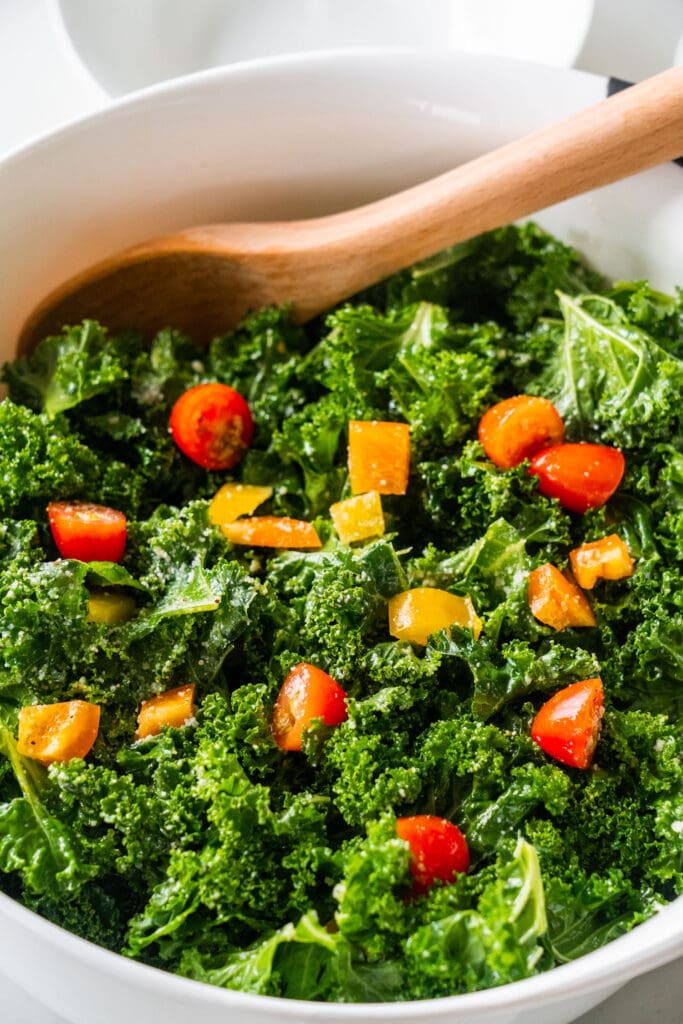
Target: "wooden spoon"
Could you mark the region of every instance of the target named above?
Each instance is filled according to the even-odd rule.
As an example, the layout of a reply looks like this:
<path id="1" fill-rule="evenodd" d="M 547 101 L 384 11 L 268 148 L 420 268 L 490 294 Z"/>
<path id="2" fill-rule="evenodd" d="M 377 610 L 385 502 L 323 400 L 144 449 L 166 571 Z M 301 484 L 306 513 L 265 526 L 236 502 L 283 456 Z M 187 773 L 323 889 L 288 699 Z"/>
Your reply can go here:
<path id="1" fill-rule="evenodd" d="M 149 333 L 167 325 L 179 326 L 199 341 L 234 325 L 249 309 L 290 302 L 296 319 L 303 322 L 355 292 L 446 247 L 680 155 L 683 151 L 683 67 L 676 67 L 552 125 L 400 193 L 347 212 L 309 220 L 271 223 L 220 224 L 191 228 L 138 245 L 96 264 L 53 291 L 31 314 L 22 331 L 19 350 L 25 350 L 42 337 L 87 316 L 115 329 L 131 325 Z"/>

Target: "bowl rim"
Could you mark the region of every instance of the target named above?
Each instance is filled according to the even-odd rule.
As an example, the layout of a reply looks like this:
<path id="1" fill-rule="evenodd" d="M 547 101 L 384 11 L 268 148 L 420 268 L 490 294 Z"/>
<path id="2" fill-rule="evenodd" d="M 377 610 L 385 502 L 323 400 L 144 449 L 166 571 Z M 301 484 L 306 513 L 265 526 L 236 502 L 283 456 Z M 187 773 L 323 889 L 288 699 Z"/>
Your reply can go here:
<path id="1" fill-rule="evenodd" d="M 580 989 L 581 995 L 600 990 L 619 987 L 637 976 L 671 961 L 683 954 L 683 896 L 661 907 L 655 915 L 635 928 L 594 951 L 526 979 L 473 992 L 420 1000 L 367 1003 L 324 1003 L 265 995 L 224 988 L 189 978 L 131 959 L 84 939 L 44 918 L 0 891 L 0 919 L 4 917 L 38 940 L 60 947 L 60 952 L 122 983 L 134 977 L 151 995 L 191 997 L 206 1005 L 217 1005 L 244 1011 L 270 1008 L 280 1019 L 294 1021 L 318 1021 L 321 1006 L 326 1006 L 328 1019 L 353 1021 L 362 1009 L 364 1020 L 419 1022 L 427 1012 L 434 1020 L 449 1017 L 456 1010 L 473 1018 L 496 1010 L 522 1008 L 532 1000 L 535 1007 L 553 1002 Z M 662 916 L 678 921 L 678 927 L 658 938 Z M 644 940 L 650 939 L 648 952 L 643 956 Z"/>
<path id="2" fill-rule="evenodd" d="M 302 1021 L 319 1019 L 322 1005 L 333 1019 L 354 1021 L 361 1007 L 366 1020 L 420 1021 L 427 1012 L 437 1020 L 448 1018 L 456 1011 L 474 1019 L 492 1011 L 550 1004 L 580 988 L 582 994 L 621 986 L 631 979 L 683 955 L 683 896 L 663 906 L 652 918 L 593 952 L 523 980 L 470 993 L 401 1002 L 361 1003 L 319 1003 L 231 990 L 197 981 L 127 958 L 84 939 L 47 920 L 0 891 L 0 918 L 15 924 L 38 941 L 54 946 L 112 979 L 134 977 L 152 994 L 162 996 L 191 995 L 197 1003 L 245 1011 L 270 1008 L 281 1020 Z M 61 145 L 96 124 L 130 111 L 213 89 L 224 81 L 281 73 L 291 74 L 305 68 L 340 66 L 359 60 L 369 64 L 379 59 L 399 62 L 433 60 L 434 55 L 483 67 L 523 67 L 542 77 L 607 81 L 607 77 L 575 68 L 557 67 L 517 58 L 447 49 L 432 52 L 410 47 L 351 47 L 280 55 L 205 69 L 128 93 L 107 105 L 19 145 L 0 159 L 0 174 L 7 167 L 35 157 L 54 145 Z"/>
<path id="3" fill-rule="evenodd" d="M 408 46 L 377 46 L 371 47 L 352 46 L 336 48 L 327 48 L 262 57 L 207 68 L 156 83 L 112 98 L 105 105 L 86 112 L 67 122 L 41 132 L 9 149 L 0 156 L 0 170 L 44 148 L 66 141 L 95 124 L 134 110 L 139 106 L 171 101 L 181 95 L 214 88 L 224 81 L 281 73 L 288 74 L 296 73 L 303 68 L 326 68 L 334 64 L 343 65 L 357 61 L 366 62 L 369 66 L 382 61 L 384 67 L 391 61 L 402 63 L 428 60 L 449 60 L 492 67 L 523 68 L 540 78 L 570 79 L 608 83 L 610 76 L 574 67 L 548 65 L 541 62 L 504 55 L 479 53 L 447 47 L 431 50 Z"/>

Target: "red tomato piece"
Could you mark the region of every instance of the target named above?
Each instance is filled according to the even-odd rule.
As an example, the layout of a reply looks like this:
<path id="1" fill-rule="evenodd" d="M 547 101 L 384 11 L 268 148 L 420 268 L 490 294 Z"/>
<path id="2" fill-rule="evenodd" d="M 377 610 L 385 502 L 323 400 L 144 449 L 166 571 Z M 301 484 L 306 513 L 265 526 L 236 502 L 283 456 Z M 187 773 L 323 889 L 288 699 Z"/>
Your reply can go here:
<path id="1" fill-rule="evenodd" d="M 61 556 L 86 562 L 93 561 L 105 561 L 118 562 L 123 555 L 126 543 L 126 517 L 122 512 L 105 506 L 82 502 L 50 502 L 47 507 L 48 518 L 53 538 Z"/>
<path id="2" fill-rule="evenodd" d="M 322 670 L 306 662 L 301 662 L 292 668 L 284 681 L 273 710 L 272 731 L 278 747 L 286 751 L 301 751 L 304 732 L 315 719 L 321 719 L 326 726 L 334 726 L 343 723 L 348 716 L 346 705 L 346 693 L 336 681 Z"/>
<path id="3" fill-rule="evenodd" d="M 461 831 L 448 820 L 436 816 L 426 815 L 397 818 L 396 827 L 398 836 L 409 845 L 411 855 L 410 868 L 414 878 L 414 893 L 424 893 L 437 881 L 448 883 L 452 882 L 456 874 L 468 872 L 469 864 L 469 852 L 466 840 Z"/>
<path id="4" fill-rule="evenodd" d="M 518 465 L 526 458 L 530 458 L 539 451 L 549 446 L 561 444 L 564 439 L 564 426 L 561 417 L 553 404 L 545 398 L 525 395 L 518 395 L 497 403 L 484 414 L 479 423 L 478 437 L 489 459 L 499 468 L 508 469 Z"/>
<path id="5" fill-rule="evenodd" d="M 585 443 L 573 443 L 553 446 L 538 453 L 531 460 L 530 473 L 539 476 L 539 492 L 547 497 L 556 498 L 565 509 L 582 514 L 591 509 L 600 507 L 614 494 L 623 476 L 625 465 L 624 457 L 620 450 L 612 447 Z"/>
<path id="6" fill-rule="evenodd" d="M 209 383 L 191 387 L 180 396 L 173 406 L 169 423 L 171 433 L 175 442 L 182 452 L 197 464 L 208 470 L 225 470 L 235 466 L 251 443 L 254 428 L 252 414 L 246 401 L 235 389 L 220 383 Z"/>
<path id="7" fill-rule="evenodd" d="M 600 678 L 592 678 L 569 685 L 553 695 L 540 709 L 533 722 L 531 733 L 533 739 L 547 755 L 568 766 L 585 769 L 590 766 L 599 737 L 603 712 L 603 686 Z"/>

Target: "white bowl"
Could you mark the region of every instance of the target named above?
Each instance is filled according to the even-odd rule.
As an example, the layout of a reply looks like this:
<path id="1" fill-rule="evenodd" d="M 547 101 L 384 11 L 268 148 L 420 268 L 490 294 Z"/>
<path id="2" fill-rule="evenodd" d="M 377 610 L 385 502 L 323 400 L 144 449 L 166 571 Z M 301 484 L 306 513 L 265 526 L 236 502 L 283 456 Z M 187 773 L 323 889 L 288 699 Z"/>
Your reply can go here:
<path id="1" fill-rule="evenodd" d="M 93 9 L 91 0 L 49 0 L 61 21 L 75 53 L 96 82 L 114 97 L 153 83 L 227 63 L 288 53 L 359 46 L 410 46 L 430 49 L 453 48 L 533 60 L 557 66 L 571 66 L 583 46 L 593 14 L 594 0 L 522 0 L 447 0 L 342 0 L 317 0 L 303 4 L 301 0 L 196 0 L 122 0 Z"/>
<path id="2" fill-rule="evenodd" d="M 184 225 L 233 218 L 295 217 L 339 209 L 415 182 L 593 102 L 605 94 L 604 78 L 501 59 L 460 54 L 364 51 L 312 55 L 237 66 L 155 88 L 33 144 L 0 164 L 0 265 L 0 308 L 3 314 L 3 359 L 12 357 L 19 327 L 32 305 L 61 280 L 117 248 Z M 163 1020 L 165 1024 L 274 1024 L 278 1021 L 321 1021 L 336 1024 L 466 1021 L 470 1024 L 562 1024 L 588 1010 L 634 976 L 683 954 L 683 903 L 681 899 L 629 934 L 590 955 L 535 978 L 493 990 L 427 1002 L 365 1006 L 307 1004 L 229 992 L 172 976 L 108 953 L 58 929 L 6 897 L 0 895 L 0 970 L 52 1009 L 78 1024 L 114 1024 Z M 670 164 L 543 212 L 540 222 L 584 251 L 599 268 L 615 277 L 650 277 L 658 287 L 672 288 L 683 266 L 683 170 Z"/>

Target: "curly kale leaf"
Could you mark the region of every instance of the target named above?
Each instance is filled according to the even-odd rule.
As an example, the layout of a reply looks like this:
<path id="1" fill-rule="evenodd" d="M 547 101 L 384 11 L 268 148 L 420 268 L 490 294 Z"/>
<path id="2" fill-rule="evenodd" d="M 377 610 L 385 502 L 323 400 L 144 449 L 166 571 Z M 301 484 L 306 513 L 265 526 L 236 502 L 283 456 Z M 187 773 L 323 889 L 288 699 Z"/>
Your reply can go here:
<path id="1" fill-rule="evenodd" d="M 550 694 L 561 686 L 599 675 L 600 665 L 594 654 L 581 648 L 573 648 L 548 640 L 539 648 L 534 648 L 528 641 L 514 640 L 499 646 L 484 637 L 475 642 L 471 634 L 460 631 L 449 642 L 442 636 L 432 642 L 440 654 L 459 659 L 471 672 L 473 678 L 472 711 L 477 717 L 487 720 L 507 704 L 538 692 Z"/>
<path id="2" fill-rule="evenodd" d="M 562 294 L 560 298 L 565 325 L 564 334 L 558 351 L 537 380 L 529 382 L 529 392 L 542 394 L 553 401 L 563 418 L 568 436 L 574 440 L 598 440 L 623 447 L 649 450 L 654 442 L 680 437 L 682 426 L 679 397 L 683 386 L 683 363 L 657 344 L 646 332 L 635 326 L 615 302 L 602 296 L 588 295 L 574 298 Z"/>
<path id="3" fill-rule="evenodd" d="M 631 588 L 632 602 L 629 609 L 632 628 L 624 636 L 614 657 L 617 668 L 618 696 L 635 708 L 646 711 L 668 713 L 675 719 L 680 716 L 683 705 L 680 682 L 683 677 L 683 589 L 680 572 L 672 568 L 649 573 L 643 570 L 634 577 Z"/>
<path id="4" fill-rule="evenodd" d="M 35 893 L 58 893 L 67 894 L 75 891 L 96 872 L 82 858 L 73 836 L 59 813 L 51 813 L 42 798 L 42 790 L 46 788 L 45 769 L 20 755 L 13 737 L 8 729 L 0 722 L 0 752 L 9 762 L 20 795 L 0 805 L 0 871 L 20 874 L 24 885 Z"/>
<path id="5" fill-rule="evenodd" d="M 553 560 L 571 544 L 570 518 L 557 503 L 541 496 L 534 478 L 529 475 L 525 464 L 503 473 L 487 460 L 477 442 L 469 442 L 456 454 L 447 454 L 436 460 L 419 462 L 417 469 L 422 488 L 421 501 L 433 542 L 454 550 L 479 541 L 495 520 L 504 519 L 524 537 L 530 553 L 543 550 L 547 560 Z"/>
<path id="6" fill-rule="evenodd" d="M 211 683 L 237 641 L 252 624 L 251 608 L 258 596 L 247 574 L 236 562 L 227 562 L 220 552 L 226 546 L 219 533 L 206 523 L 205 505 L 200 503 L 180 513 L 161 509 L 156 517 L 131 529 L 131 558 L 135 558 L 140 537 L 146 537 L 145 556 L 138 559 L 136 581 L 138 610 L 134 618 L 114 626 L 88 622 L 89 580 L 109 576 L 128 585 L 128 576 L 97 563 L 62 560 L 32 564 L 0 574 L 0 663 L 2 686 L 12 698 L 25 701 L 39 694 L 44 700 L 81 696 L 111 707 L 121 718 L 118 728 L 127 729 L 137 701 L 189 678 L 203 687 Z M 110 720 L 107 731 L 113 744 L 117 733 Z"/>
<path id="7" fill-rule="evenodd" d="M 283 423 L 281 430 L 276 433 L 272 440 L 272 451 L 285 467 L 296 466 L 301 476 L 300 488 L 303 498 L 303 513 L 310 517 L 327 511 L 330 505 L 340 499 L 346 478 L 346 467 L 340 464 L 339 454 L 344 444 L 349 417 L 347 409 L 334 394 L 330 394 L 296 412 Z M 279 467 L 275 466 L 275 478 L 268 480 L 261 477 L 262 482 L 278 484 Z"/>
<path id="8" fill-rule="evenodd" d="M 428 303 L 422 303 L 413 309 L 414 318 L 390 365 L 380 376 L 381 382 L 387 386 L 393 405 L 411 426 L 411 443 L 418 452 L 453 446 L 464 438 L 491 400 L 493 381 L 493 368 L 488 360 L 470 351 L 455 351 L 451 346 L 448 321 L 445 311 Z"/>
<path id="9" fill-rule="evenodd" d="M 79 497 L 84 500 L 96 500 L 100 470 L 98 456 L 71 434 L 65 420 L 61 416 L 52 422 L 45 414 L 38 414 L 7 399 L 0 404 L 0 474 L 3 484 L 0 494 L 0 515 L 41 519 L 48 501 Z"/>
<path id="10" fill-rule="evenodd" d="M 249 403 L 255 422 L 254 446 L 259 449 L 266 448 L 274 431 L 287 421 L 306 401 L 306 386 L 300 371 L 300 355 L 309 345 L 305 331 L 291 322 L 288 309 L 271 307 L 249 314 L 236 329 L 212 341 L 205 363 L 206 371 L 215 379 L 236 389 Z"/>
<path id="11" fill-rule="evenodd" d="M 424 998 L 494 986 L 528 977 L 536 973 L 544 956 L 542 941 L 547 929 L 543 884 L 537 856 L 533 846 L 520 837 L 511 853 L 505 848 L 498 859 L 495 879 L 484 888 L 475 909 L 456 909 L 453 913 L 421 926 L 408 940 L 406 947 L 407 981 L 412 998 Z"/>
<path id="12" fill-rule="evenodd" d="M 8 383 L 12 399 L 44 413 L 50 418 L 112 388 L 129 378 L 126 360 L 129 341 L 125 338 L 110 337 L 105 329 L 94 321 L 86 320 L 81 325 L 64 328 L 62 334 L 44 339 L 31 354 L 4 366 L 3 378 Z"/>
<path id="13" fill-rule="evenodd" d="M 664 349 L 679 358 L 683 358 L 683 291 L 679 288 L 674 295 L 669 295 L 656 290 L 646 281 L 620 282 L 607 291 L 608 297 L 621 307 L 633 324 L 650 335 Z"/>
<path id="14" fill-rule="evenodd" d="M 577 252 L 531 222 L 520 226 L 508 226 L 482 235 L 448 249 L 372 290 L 369 294 L 373 301 L 386 304 L 391 308 L 418 301 L 432 302 L 450 308 L 452 320 L 479 323 L 494 319 L 505 326 L 525 332 L 539 317 L 558 315 L 557 291 L 572 295 L 582 292 L 599 290 L 603 284 L 602 277 L 589 269 Z"/>
<path id="15" fill-rule="evenodd" d="M 200 808 L 202 829 L 191 834 L 183 845 L 174 843 L 164 877 L 153 889 L 145 908 L 131 920 L 127 948 L 133 955 L 155 945 L 164 958 L 175 960 L 186 946 L 210 947 L 215 934 L 218 945 L 225 939 L 235 945 L 272 930 L 277 921 L 306 912 L 317 883 L 317 875 L 328 859 L 325 826 L 326 802 L 305 793 L 286 797 L 281 807 L 272 806 L 269 787 L 250 782 L 223 738 L 217 739 L 213 730 L 205 731 L 201 720 L 197 730 L 197 746 L 183 783 Z"/>
<path id="16" fill-rule="evenodd" d="M 157 333 L 149 347 L 140 349 L 134 359 L 131 371 L 131 395 L 137 405 L 147 413 L 161 407 L 166 411 L 185 389 L 202 381 L 204 366 L 201 353 L 194 344 L 177 330 L 166 329 Z M 112 419 L 111 430 L 124 438 L 132 430 L 138 433 L 141 426 L 125 418 L 118 421 Z"/>
<path id="17" fill-rule="evenodd" d="M 274 620 L 275 633 L 274 649 L 282 651 L 291 668 L 293 653 L 300 652 L 300 660 L 311 660 L 344 684 L 357 678 L 358 660 L 364 657 L 377 640 L 386 638 L 386 599 L 404 588 L 403 574 L 395 551 L 389 541 L 381 540 L 357 551 L 342 546 L 306 554 L 301 553 L 281 554 L 270 562 L 267 586 L 273 590 L 275 616 L 281 614 L 284 607 L 286 617 Z"/>

